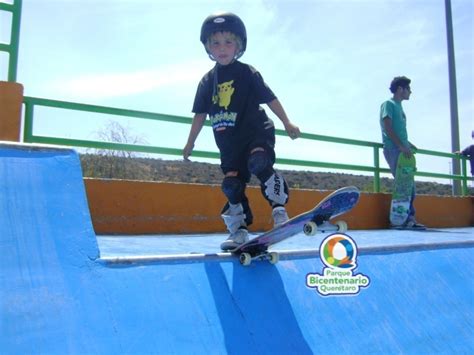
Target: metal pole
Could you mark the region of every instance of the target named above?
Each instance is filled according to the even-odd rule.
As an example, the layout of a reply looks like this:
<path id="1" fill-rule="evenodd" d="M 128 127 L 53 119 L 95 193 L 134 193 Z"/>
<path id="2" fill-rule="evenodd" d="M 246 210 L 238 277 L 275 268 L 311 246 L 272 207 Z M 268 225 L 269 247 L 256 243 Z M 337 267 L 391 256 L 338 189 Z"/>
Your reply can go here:
<path id="1" fill-rule="evenodd" d="M 451 0 L 445 0 L 446 27 L 447 39 L 448 60 L 449 78 L 450 100 L 451 128 L 451 137 L 452 151 L 460 151 L 459 128 L 457 97 L 456 77 L 455 64 L 454 45 L 453 34 L 452 17 L 451 6 Z M 459 180 L 453 179 L 452 189 L 453 195 L 461 195 L 461 185 Z M 460 163 L 459 159 L 453 158 L 452 160 L 453 174 L 460 175 Z"/>
<path id="2" fill-rule="evenodd" d="M 379 149 L 378 147 L 374 147 L 374 165 L 375 169 L 374 174 L 374 192 L 379 193 L 380 191 L 380 166 Z"/>
<path id="3" fill-rule="evenodd" d="M 13 4 L 11 34 L 10 44 L 11 48 L 9 60 L 9 64 L 8 81 L 12 82 L 16 82 L 17 78 L 17 72 L 19 52 L 20 28 L 21 22 L 22 0 L 14 0 Z"/>

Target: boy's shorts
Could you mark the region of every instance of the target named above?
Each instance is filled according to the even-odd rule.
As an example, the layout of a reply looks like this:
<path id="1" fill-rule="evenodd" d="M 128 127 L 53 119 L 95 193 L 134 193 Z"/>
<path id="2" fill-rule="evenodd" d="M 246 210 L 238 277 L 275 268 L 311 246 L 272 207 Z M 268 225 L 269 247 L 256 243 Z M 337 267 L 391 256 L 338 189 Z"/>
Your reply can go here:
<path id="1" fill-rule="evenodd" d="M 251 177 L 251 174 L 248 168 L 248 160 L 253 149 L 262 147 L 268 155 L 272 166 L 275 162 L 275 153 L 274 149 L 275 143 L 275 132 L 274 128 L 266 129 L 263 134 L 258 137 L 254 138 L 245 144 L 236 144 L 232 146 L 228 146 L 228 149 L 221 149 L 220 153 L 221 163 L 221 168 L 224 174 L 225 174 L 231 171 L 237 171 L 239 177 L 243 182 L 248 183 Z"/>

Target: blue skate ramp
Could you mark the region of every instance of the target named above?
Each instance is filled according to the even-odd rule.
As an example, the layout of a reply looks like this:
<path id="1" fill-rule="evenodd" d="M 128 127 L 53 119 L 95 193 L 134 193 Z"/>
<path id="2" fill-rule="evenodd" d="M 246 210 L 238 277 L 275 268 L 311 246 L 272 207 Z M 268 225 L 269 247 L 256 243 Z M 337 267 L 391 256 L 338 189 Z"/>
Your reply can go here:
<path id="1" fill-rule="evenodd" d="M 407 353 L 472 353 L 474 349 L 473 305 L 474 300 L 472 232 L 465 235 L 467 240 L 413 247 L 360 249 L 357 272 L 370 277 L 370 285 L 354 296 L 322 296 L 306 285 L 306 274 L 322 272 L 323 264 L 317 255 L 285 254 L 276 266 L 262 261 L 243 268 L 235 257 L 220 254 L 165 258 L 100 257 L 97 241 L 91 222 L 77 154 L 71 150 L 0 144 L 0 245 L 2 252 L 0 260 L 0 354 L 218 354 Z"/>

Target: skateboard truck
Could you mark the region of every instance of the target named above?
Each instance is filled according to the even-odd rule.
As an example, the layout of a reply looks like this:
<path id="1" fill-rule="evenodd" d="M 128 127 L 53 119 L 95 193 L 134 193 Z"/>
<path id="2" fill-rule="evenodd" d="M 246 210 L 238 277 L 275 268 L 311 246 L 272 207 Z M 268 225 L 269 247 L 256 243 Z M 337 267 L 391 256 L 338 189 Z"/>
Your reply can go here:
<path id="1" fill-rule="evenodd" d="M 270 252 L 267 251 L 253 255 L 250 253 L 244 252 L 240 254 L 239 259 L 240 263 L 245 266 L 246 266 L 250 265 L 253 260 L 267 260 L 272 264 L 276 264 L 279 260 L 279 254 L 276 252 Z"/>
<path id="2" fill-rule="evenodd" d="M 311 221 L 307 223 L 303 226 L 303 231 L 306 236 L 314 236 L 318 231 L 322 232 L 337 231 L 343 233 L 347 231 L 348 227 L 346 222 L 342 220 L 339 220 L 333 224 L 326 221 L 319 225 L 315 222 Z"/>

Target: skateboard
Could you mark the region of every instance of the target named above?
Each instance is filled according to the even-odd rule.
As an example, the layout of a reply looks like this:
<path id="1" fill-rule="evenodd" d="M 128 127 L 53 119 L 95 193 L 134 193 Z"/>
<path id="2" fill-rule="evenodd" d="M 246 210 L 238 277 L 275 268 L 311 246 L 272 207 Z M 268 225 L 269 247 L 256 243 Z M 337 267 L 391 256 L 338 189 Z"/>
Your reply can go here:
<path id="1" fill-rule="evenodd" d="M 252 260 L 269 260 L 273 265 L 279 261 L 279 254 L 276 252 L 269 252 L 268 248 L 273 245 L 302 232 L 306 235 L 310 236 L 316 234 L 317 231 L 324 232 L 335 231 L 344 232 L 348 229 L 345 221 L 338 221 L 333 224 L 329 220 L 335 217 L 347 212 L 353 208 L 358 202 L 360 193 L 357 188 L 351 186 L 342 188 L 335 191 L 329 195 L 320 202 L 312 209 L 288 220 L 287 222 L 264 233 L 232 250 L 231 253 L 239 256 L 239 260 L 242 265 L 246 266 L 251 264 Z"/>
<path id="2" fill-rule="evenodd" d="M 414 155 L 407 159 L 404 154 L 400 154 L 397 162 L 397 166 L 391 204 L 390 215 L 390 221 L 393 226 L 400 226 L 404 224 L 408 217 L 412 196 L 412 192 L 414 184 L 414 177 L 416 170 L 416 160 Z"/>

